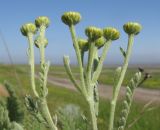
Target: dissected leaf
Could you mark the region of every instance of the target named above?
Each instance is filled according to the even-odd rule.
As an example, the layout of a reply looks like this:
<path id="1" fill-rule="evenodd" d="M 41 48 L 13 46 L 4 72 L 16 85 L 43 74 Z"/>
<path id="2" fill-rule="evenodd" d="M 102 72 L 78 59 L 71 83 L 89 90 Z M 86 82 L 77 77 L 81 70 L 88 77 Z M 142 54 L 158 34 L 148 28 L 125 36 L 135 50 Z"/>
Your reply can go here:
<path id="1" fill-rule="evenodd" d="M 122 49 L 124 48 L 120 47 L 120 50 L 122 54 L 124 57 L 125 59 L 126 55 L 126 52 Z"/>

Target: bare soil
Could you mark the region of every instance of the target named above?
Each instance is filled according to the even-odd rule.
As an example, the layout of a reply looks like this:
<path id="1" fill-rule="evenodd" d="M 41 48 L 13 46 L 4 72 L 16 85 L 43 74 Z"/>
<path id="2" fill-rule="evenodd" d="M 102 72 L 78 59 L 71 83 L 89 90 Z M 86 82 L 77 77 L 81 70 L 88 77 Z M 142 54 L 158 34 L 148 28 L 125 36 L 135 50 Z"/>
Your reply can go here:
<path id="1" fill-rule="evenodd" d="M 147 89 L 143 88 L 137 88 L 135 91 L 134 96 L 134 100 L 138 101 L 143 102 L 155 101 L 156 103 L 160 103 L 160 90 Z M 62 78 L 57 78 L 50 76 L 48 78 L 48 83 L 49 83 L 62 87 L 67 88 L 71 90 L 77 91 L 76 89 L 70 81 L 70 80 Z M 112 95 L 112 87 L 108 85 L 99 84 L 99 93 L 102 98 L 107 99 L 111 99 Z M 122 98 L 124 96 L 125 92 L 125 87 L 123 86 L 122 85 L 121 90 L 119 96 L 119 98 Z"/>
<path id="2" fill-rule="evenodd" d="M 5 97 L 9 96 L 9 95 L 7 91 L 4 86 L 0 84 L 0 96 L 4 96 Z"/>

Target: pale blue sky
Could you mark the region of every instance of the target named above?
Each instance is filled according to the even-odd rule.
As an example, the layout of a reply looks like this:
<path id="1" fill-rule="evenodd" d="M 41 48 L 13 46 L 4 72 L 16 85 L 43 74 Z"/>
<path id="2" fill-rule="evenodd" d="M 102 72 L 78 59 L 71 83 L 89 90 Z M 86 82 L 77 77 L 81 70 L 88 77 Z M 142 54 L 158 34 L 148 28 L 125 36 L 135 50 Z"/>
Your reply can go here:
<path id="1" fill-rule="evenodd" d="M 47 31 L 47 35 L 49 42 L 47 49 L 47 58 L 53 63 L 62 63 L 62 58 L 64 54 L 70 56 L 72 63 L 75 63 L 75 54 L 72 45 L 71 39 L 68 28 L 61 21 L 61 16 L 64 12 L 69 11 L 79 11 L 82 16 L 82 22 L 76 26 L 78 36 L 85 38 L 84 30 L 87 26 L 92 25 L 97 26 L 102 28 L 107 26 L 111 26 L 115 27 L 120 30 L 121 34 L 121 38 L 113 43 L 109 52 L 108 59 L 105 63 L 120 63 L 122 60 L 122 56 L 120 55 L 119 46 L 126 48 L 127 42 L 127 35 L 124 33 L 122 28 L 123 24 L 129 21 L 136 21 L 142 24 L 143 28 L 142 32 L 135 38 L 135 42 L 132 55 L 131 62 L 129 63 L 137 64 L 141 64 L 145 63 L 150 64 L 160 64 L 160 14 L 159 16 L 160 8 L 160 1 L 158 0 L 98 0 L 1 0 L 0 5 L 0 28 L 8 44 L 11 53 L 15 63 L 27 63 L 27 58 L 26 54 L 27 42 L 26 38 L 22 36 L 19 30 L 22 24 L 29 22 L 33 22 L 36 17 L 44 15 L 49 17 L 51 21 L 51 24 Z M 8 62 L 7 54 L 1 40 L 0 41 L 0 62 Z M 36 51 L 36 58 L 38 62 L 38 51 Z"/>

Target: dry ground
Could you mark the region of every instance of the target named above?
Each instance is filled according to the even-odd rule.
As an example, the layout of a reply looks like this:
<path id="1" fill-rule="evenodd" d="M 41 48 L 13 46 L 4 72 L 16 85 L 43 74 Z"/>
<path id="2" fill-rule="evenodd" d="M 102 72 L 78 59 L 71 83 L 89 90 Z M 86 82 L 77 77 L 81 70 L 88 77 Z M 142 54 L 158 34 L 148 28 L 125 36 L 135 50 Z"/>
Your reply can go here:
<path id="1" fill-rule="evenodd" d="M 7 91 L 4 86 L 0 84 L 0 96 L 8 96 L 9 95 Z"/>
<path id="2" fill-rule="evenodd" d="M 141 88 L 137 88 L 134 95 L 134 100 L 139 101 L 147 102 L 153 100 L 157 102 L 158 103 L 160 103 L 160 90 L 153 90 Z M 77 91 L 73 85 L 70 81 L 70 80 L 62 78 L 57 78 L 50 76 L 48 78 L 48 82 L 55 85 L 67 88 L 73 90 Z M 108 86 L 101 84 L 99 86 L 99 93 L 102 98 L 107 99 L 111 99 L 112 95 L 112 87 L 108 85 Z M 122 97 L 124 95 L 125 91 L 125 87 L 121 87 L 121 89 L 119 97 Z"/>

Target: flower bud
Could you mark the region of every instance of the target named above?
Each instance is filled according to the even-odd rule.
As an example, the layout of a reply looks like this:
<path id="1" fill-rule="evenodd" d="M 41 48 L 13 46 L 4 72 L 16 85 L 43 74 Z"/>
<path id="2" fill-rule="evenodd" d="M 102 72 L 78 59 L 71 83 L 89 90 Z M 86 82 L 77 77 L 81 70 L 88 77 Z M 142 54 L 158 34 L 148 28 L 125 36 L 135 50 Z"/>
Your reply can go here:
<path id="1" fill-rule="evenodd" d="M 35 34 L 37 30 L 35 25 L 32 23 L 29 23 L 22 25 L 21 30 L 20 28 L 22 35 L 26 36 L 30 33 Z"/>
<path id="2" fill-rule="evenodd" d="M 38 28 L 43 25 L 44 26 L 47 28 L 49 26 L 50 22 L 49 18 L 45 16 L 41 16 L 39 17 L 35 20 L 35 24 L 37 28 Z"/>
<path id="3" fill-rule="evenodd" d="M 105 39 L 102 37 L 98 38 L 95 42 L 95 46 L 99 47 L 98 48 L 99 50 L 102 46 L 103 48 L 104 42 L 105 44 Z"/>
<path id="4" fill-rule="evenodd" d="M 89 40 L 94 41 L 101 37 L 102 37 L 103 33 L 103 31 L 99 28 L 91 26 L 89 28 L 88 26 L 85 30 L 86 37 L 87 35 L 89 39 Z"/>
<path id="5" fill-rule="evenodd" d="M 120 37 L 120 33 L 117 29 L 110 27 L 103 29 L 103 34 L 106 40 L 116 40 Z"/>
<path id="6" fill-rule="evenodd" d="M 75 25 L 80 22 L 81 18 L 81 17 L 80 13 L 76 12 L 65 12 L 62 16 L 61 18 L 62 22 L 69 26 L 74 25 Z"/>
<path id="7" fill-rule="evenodd" d="M 88 46 L 88 41 L 83 39 L 78 39 L 78 44 L 80 49 L 84 51 L 87 51 L 89 47 Z"/>
<path id="8" fill-rule="evenodd" d="M 125 24 L 124 24 L 123 28 L 125 32 L 129 35 L 133 34 L 136 35 L 141 31 L 142 27 L 139 23 L 133 22 L 129 22 Z"/>
<path id="9" fill-rule="evenodd" d="M 39 36 L 37 37 L 36 38 L 34 42 L 35 46 L 38 48 L 40 48 L 41 44 L 43 44 L 45 48 L 48 44 L 48 40 L 46 38 L 42 38 Z"/>

